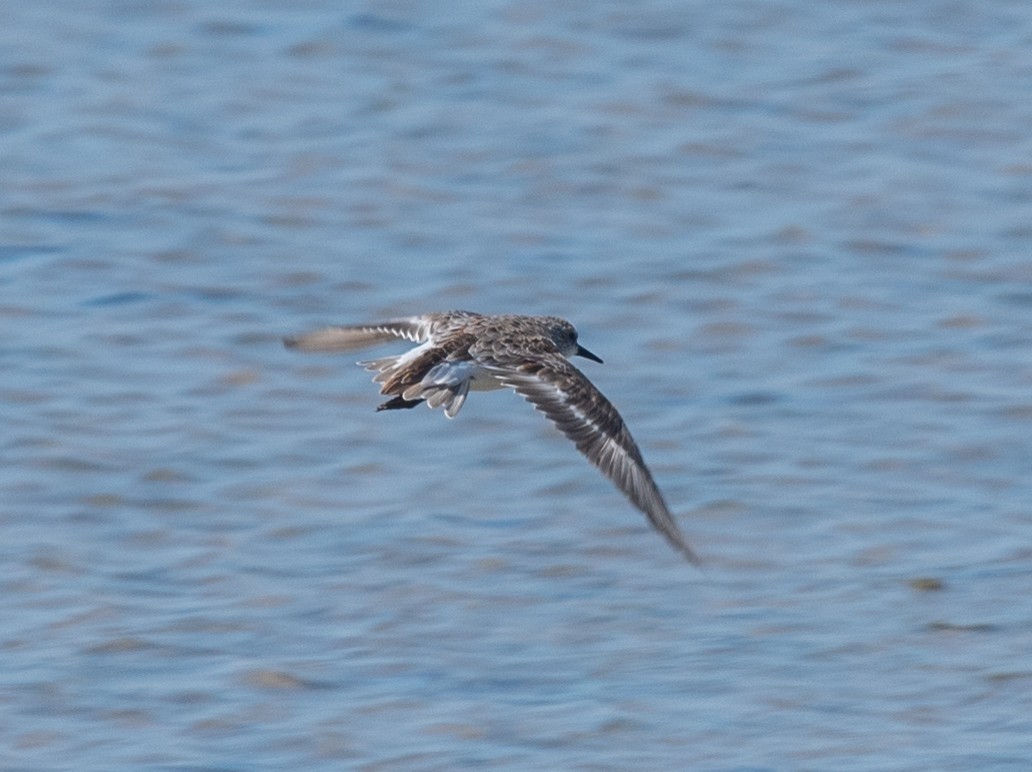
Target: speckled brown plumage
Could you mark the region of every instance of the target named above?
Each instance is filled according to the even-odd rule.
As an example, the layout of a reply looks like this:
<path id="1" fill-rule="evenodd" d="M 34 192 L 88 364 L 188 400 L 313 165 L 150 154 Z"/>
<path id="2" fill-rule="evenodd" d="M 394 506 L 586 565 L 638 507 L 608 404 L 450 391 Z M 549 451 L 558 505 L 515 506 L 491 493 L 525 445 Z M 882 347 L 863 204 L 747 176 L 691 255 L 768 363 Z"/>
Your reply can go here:
<path id="1" fill-rule="evenodd" d="M 359 363 L 377 373 L 373 380 L 381 385 L 381 393 L 392 398 L 378 406 L 378 411 L 413 407 L 424 401 L 432 408 L 443 407 L 449 419 L 458 413 L 469 391 L 510 387 L 548 417 L 592 464 L 612 481 L 682 555 L 694 562 L 698 560 L 679 530 L 635 442 L 616 408 L 567 357 L 578 355 L 601 362 L 598 357 L 578 345 L 576 328 L 562 318 L 513 315 L 484 315 L 461 311 L 450 311 L 363 325 L 331 327 L 284 341 L 288 347 L 306 351 L 345 352 L 400 338 L 420 344 L 406 353 Z"/>

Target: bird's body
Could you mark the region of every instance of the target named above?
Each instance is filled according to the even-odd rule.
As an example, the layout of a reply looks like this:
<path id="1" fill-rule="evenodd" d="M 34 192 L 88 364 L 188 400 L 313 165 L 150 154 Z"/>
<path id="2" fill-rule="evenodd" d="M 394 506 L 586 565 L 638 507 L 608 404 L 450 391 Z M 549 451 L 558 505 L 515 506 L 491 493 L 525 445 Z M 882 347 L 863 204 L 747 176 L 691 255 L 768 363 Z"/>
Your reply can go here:
<path id="1" fill-rule="evenodd" d="M 361 325 L 331 327 L 286 340 L 287 347 L 316 352 L 345 352 L 401 338 L 419 344 L 405 353 L 358 363 L 376 373 L 373 380 L 381 385 L 381 393 L 392 398 L 380 405 L 377 410 L 411 408 L 425 401 L 431 408 L 442 407 L 449 419 L 458 414 L 470 390 L 513 389 L 546 415 L 602 473 L 606 475 L 640 509 L 676 549 L 693 562 L 698 561 L 677 526 L 636 445 L 617 410 L 567 358 L 577 354 L 601 363 L 600 358 L 578 345 L 576 329 L 561 318 L 514 315 L 485 315 L 462 311 L 448 311 Z"/>

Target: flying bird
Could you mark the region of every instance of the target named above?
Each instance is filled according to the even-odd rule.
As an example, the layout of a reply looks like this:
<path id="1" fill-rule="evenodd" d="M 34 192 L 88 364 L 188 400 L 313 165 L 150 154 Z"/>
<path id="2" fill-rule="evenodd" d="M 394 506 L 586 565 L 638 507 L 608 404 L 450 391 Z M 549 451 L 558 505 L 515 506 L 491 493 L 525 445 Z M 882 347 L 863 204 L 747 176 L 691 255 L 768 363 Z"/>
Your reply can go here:
<path id="1" fill-rule="evenodd" d="M 366 324 L 334 326 L 284 340 L 286 347 L 307 352 L 346 352 L 399 339 L 418 344 L 407 352 L 357 363 L 376 374 L 373 379 L 389 399 L 378 406 L 377 411 L 410 408 L 424 402 L 431 408 L 442 407 L 447 418 L 457 415 L 470 391 L 510 388 L 546 415 L 589 461 L 617 486 L 677 551 L 694 564 L 699 562 L 670 512 L 637 445 L 616 408 L 568 358 L 577 355 L 599 363 L 603 360 L 578 344 L 578 333 L 569 321 L 552 316 L 486 315 L 463 311 L 447 311 Z"/>

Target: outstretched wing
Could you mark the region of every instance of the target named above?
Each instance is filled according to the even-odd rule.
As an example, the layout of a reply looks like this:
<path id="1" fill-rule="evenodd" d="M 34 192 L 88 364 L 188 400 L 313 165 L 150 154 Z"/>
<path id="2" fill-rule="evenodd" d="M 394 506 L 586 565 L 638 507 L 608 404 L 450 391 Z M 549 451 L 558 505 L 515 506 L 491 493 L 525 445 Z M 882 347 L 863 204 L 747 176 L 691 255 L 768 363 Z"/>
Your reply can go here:
<path id="1" fill-rule="evenodd" d="M 503 384 L 512 388 L 547 416 L 576 446 L 587 459 L 618 487 L 668 541 L 691 562 L 698 563 L 698 559 L 687 543 L 671 514 L 635 442 L 616 408 L 575 366 L 556 352 L 516 363 L 499 363 L 485 364 Z"/>
<path id="2" fill-rule="evenodd" d="M 400 338 L 419 343 L 425 342 L 429 338 L 433 321 L 429 316 L 419 316 L 361 325 L 333 326 L 294 337 L 285 338 L 284 342 L 287 347 L 309 352 L 345 352 Z"/>

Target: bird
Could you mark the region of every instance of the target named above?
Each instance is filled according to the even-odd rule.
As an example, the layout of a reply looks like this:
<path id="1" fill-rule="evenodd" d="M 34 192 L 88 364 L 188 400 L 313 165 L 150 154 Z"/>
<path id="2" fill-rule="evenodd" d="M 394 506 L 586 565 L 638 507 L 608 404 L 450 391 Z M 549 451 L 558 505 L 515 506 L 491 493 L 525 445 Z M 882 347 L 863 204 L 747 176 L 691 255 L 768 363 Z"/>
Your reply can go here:
<path id="1" fill-rule="evenodd" d="M 506 314 L 491 315 L 455 310 L 391 319 L 377 322 L 328 327 L 285 339 L 285 347 L 304 352 L 344 353 L 401 339 L 417 345 L 403 353 L 356 363 L 375 374 L 373 379 L 389 399 L 378 406 L 377 411 L 409 409 L 425 402 L 431 409 L 442 407 L 448 419 L 457 416 L 469 392 L 510 388 L 550 419 L 560 432 L 645 515 L 654 528 L 687 560 L 696 564 L 700 562 L 675 521 L 637 445 L 618 410 L 569 359 L 576 355 L 601 364 L 603 360 L 579 344 L 577 331 L 571 323 L 559 317 Z"/>

